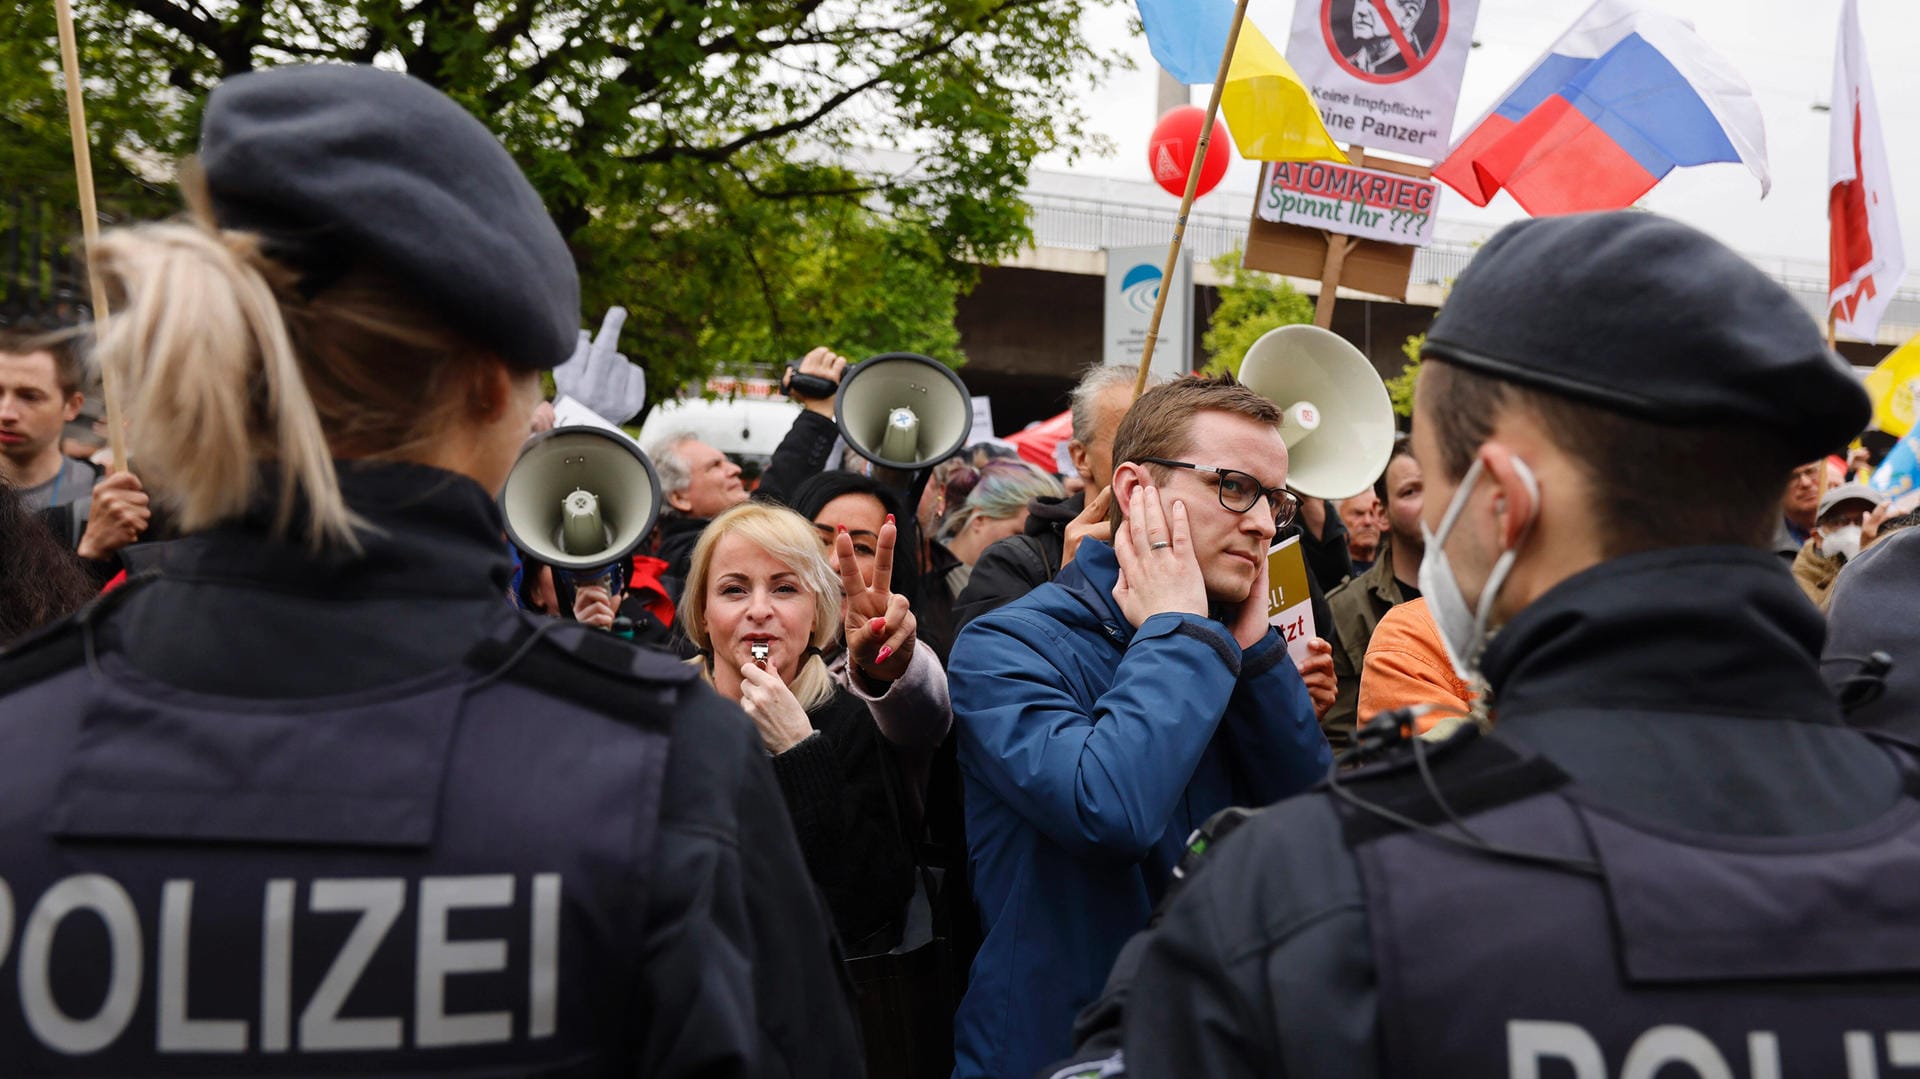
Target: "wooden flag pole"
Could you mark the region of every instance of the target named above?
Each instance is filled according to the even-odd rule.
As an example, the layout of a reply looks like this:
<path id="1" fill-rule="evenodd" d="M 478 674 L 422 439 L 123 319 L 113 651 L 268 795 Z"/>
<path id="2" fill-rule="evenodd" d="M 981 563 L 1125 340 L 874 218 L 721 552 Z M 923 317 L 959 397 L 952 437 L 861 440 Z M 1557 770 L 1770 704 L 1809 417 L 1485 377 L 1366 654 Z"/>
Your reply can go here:
<path id="1" fill-rule="evenodd" d="M 1135 401 L 1144 393 L 1158 337 L 1158 332 L 1169 292 L 1173 284 L 1190 209 L 1197 196 L 1202 164 L 1205 159 L 1225 83 L 1250 0 L 1238 0 L 1193 158 L 1155 305 L 1146 334 L 1133 394 Z"/>
<path id="2" fill-rule="evenodd" d="M 95 336 L 109 316 L 108 302 L 102 283 L 93 268 L 91 254 L 98 240 L 98 218 L 79 70 L 76 34 L 69 0 L 55 0 L 77 185 L 82 217 L 83 240 L 86 247 Z M 116 396 L 109 373 L 103 368 L 101 372 L 103 398 L 112 460 L 108 471 L 113 472 L 126 467 L 122 430 Z"/>
<path id="3" fill-rule="evenodd" d="M 1343 273 L 1346 256 L 1359 243 L 1356 237 L 1330 231 L 1322 231 L 1327 243 L 1327 251 L 1322 267 L 1320 292 L 1316 300 L 1313 324 L 1319 328 L 1330 329 L 1339 286 Z M 1366 150 L 1358 145 L 1349 145 L 1345 150 L 1354 166 L 1365 169 L 1366 165 Z"/>

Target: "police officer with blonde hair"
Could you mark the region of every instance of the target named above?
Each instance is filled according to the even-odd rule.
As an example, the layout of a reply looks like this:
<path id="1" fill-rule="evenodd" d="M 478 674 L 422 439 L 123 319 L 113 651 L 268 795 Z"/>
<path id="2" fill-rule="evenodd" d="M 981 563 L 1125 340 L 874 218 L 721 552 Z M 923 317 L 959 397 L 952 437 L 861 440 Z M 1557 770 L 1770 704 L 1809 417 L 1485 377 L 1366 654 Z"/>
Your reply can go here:
<path id="1" fill-rule="evenodd" d="M 185 531 L 158 569 L 0 658 L 0 954 L 11 990 L 0 1005 L 0 1071 L 24 1074 L 849 1075 L 861 1061 L 828 930 L 752 725 L 676 660 L 570 623 L 542 621 L 507 606 L 508 559 L 495 501 L 540 394 L 539 373 L 569 358 L 578 330 L 578 279 L 563 239 L 514 162 L 475 117 L 421 81 L 365 66 L 285 66 L 228 80 L 206 102 L 191 218 L 109 231 L 92 254 L 115 300 L 97 354 L 127 402 L 129 443 L 149 488 Z"/>
<path id="2" fill-rule="evenodd" d="M 1768 549 L 1782 486 L 1796 464 L 1844 445 L 1868 422 L 1867 396 L 1798 303 L 1751 264 L 1699 231 L 1652 214 L 1612 213 L 1543 218 L 1507 226 L 1475 255 L 1426 338 L 1412 437 L 1427 486 L 1420 585 L 1453 666 L 1489 686 L 1492 734 L 1470 725 L 1441 745 L 1402 738 L 1417 717 L 1388 713 L 1363 730 L 1361 755 L 1384 759 L 1252 817 L 1188 866 L 1191 882 L 1117 961 L 1104 1001 L 1080 1019 L 1087 1056 L 1133 1076 L 1774 1076 L 1886 1074 L 1920 1060 L 1920 796 L 1913 752 L 1852 730 L 1821 676 L 1822 620 Z M 1845 671 L 1866 688 L 1856 657 Z"/>

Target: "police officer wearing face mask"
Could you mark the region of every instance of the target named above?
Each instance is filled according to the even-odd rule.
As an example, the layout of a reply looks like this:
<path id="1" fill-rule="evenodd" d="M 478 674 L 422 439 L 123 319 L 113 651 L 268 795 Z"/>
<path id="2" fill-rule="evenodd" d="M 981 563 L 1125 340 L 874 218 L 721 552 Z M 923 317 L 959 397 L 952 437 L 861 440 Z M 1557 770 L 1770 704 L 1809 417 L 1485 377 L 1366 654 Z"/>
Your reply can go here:
<path id="1" fill-rule="evenodd" d="M 1783 484 L 1794 465 L 1845 444 L 1868 421 L 1868 400 L 1787 292 L 1712 238 L 1653 214 L 1615 213 L 1535 219 L 1504 228 L 1463 273 L 1427 338 L 1412 437 L 1429 489 L 1421 586 L 1454 664 L 1490 686 L 1493 734 L 1470 725 L 1445 743 L 1395 742 L 1400 716 L 1373 732 L 1377 763 L 1255 816 L 1211 848 L 1155 928 L 1129 942 L 1099 1003 L 1080 1017 L 1081 1064 L 1060 1075 L 1235 1076 L 1868 1076 L 1920 1062 L 1920 807 L 1913 756 L 1849 729 L 1820 675 L 1821 619 L 1767 549 Z"/>
<path id="2" fill-rule="evenodd" d="M 277 1074 L 847 1076 L 862 1065 L 829 933 L 752 725 L 675 660 L 572 624 L 542 621 L 509 608 L 502 520 L 493 500 L 526 434 L 542 371 L 566 360 L 576 341 L 579 281 L 563 240 L 510 156 L 468 112 L 416 79 L 366 66 L 284 67 L 227 80 L 206 103 L 197 176 L 184 178 L 196 218 L 108 232 L 93 253 L 116 299 L 96 352 L 127 402 L 132 461 L 184 529 L 153 579 L 139 579 L 0 657 L 0 963 L 0 1073 L 45 1075 Z"/>

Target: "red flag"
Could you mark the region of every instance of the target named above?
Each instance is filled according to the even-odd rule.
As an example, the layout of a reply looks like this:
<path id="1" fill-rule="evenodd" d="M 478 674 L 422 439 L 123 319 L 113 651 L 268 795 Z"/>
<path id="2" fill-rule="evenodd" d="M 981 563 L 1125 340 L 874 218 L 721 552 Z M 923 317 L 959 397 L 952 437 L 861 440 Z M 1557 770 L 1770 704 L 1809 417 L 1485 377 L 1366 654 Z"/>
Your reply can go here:
<path id="1" fill-rule="evenodd" d="M 1879 323 L 1905 273 L 1905 261 L 1879 119 L 1854 0 L 1843 0 L 1835 63 L 1830 150 L 1830 306 L 1838 332 L 1869 342 L 1876 340 Z"/>

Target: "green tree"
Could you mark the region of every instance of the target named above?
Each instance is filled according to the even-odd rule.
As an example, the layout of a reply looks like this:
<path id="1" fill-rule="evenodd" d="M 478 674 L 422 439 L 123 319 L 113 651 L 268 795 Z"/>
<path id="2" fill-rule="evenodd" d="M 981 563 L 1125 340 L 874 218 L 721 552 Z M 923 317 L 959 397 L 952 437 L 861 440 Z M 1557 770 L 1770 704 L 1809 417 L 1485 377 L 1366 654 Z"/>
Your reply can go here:
<path id="1" fill-rule="evenodd" d="M 587 320 L 615 302 L 631 310 L 622 344 L 661 388 L 695 381 L 714 369 L 786 359 L 819 342 L 849 351 L 911 348 L 960 362 L 952 308 L 982 265 L 1011 254 L 1028 239 L 1022 191 L 1036 156 L 1090 145 L 1083 114 L 1064 103 L 1120 60 L 1089 47 L 1079 28 L 1083 13 L 1116 0 L 351 0 L 78 0 L 94 157 L 105 208 L 150 214 L 178 158 L 191 149 L 201 98 L 219 79 L 272 64 L 305 60 L 356 61 L 403 69 L 445 91 L 492 125 L 539 189 L 580 261 Z M 0 0 L 9 32 L 0 46 L 0 186 L 72 191 L 51 4 L 44 0 Z"/>
<path id="2" fill-rule="evenodd" d="M 1412 418 L 1414 391 L 1422 361 L 1421 350 L 1425 338 L 1424 334 L 1410 335 L 1402 345 L 1402 350 L 1407 358 L 1407 364 L 1398 375 L 1385 380 L 1395 413 L 1404 418 Z"/>
<path id="3" fill-rule="evenodd" d="M 1206 371 L 1237 373 L 1246 352 L 1259 337 L 1280 326 L 1313 321 L 1313 302 L 1277 276 L 1244 268 L 1241 251 L 1231 251 L 1213 260 L 1214 269 L 1228 281 L 1219 288 L 1219 302 L 1201 342 L 1208 356 Z"/>

